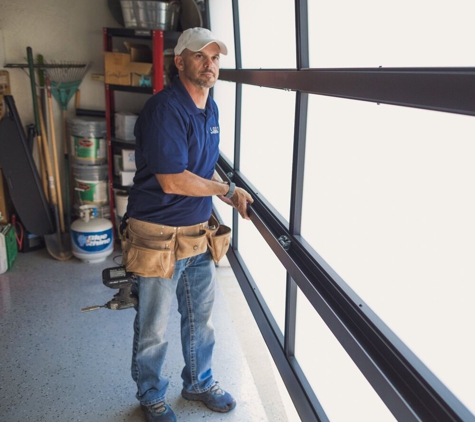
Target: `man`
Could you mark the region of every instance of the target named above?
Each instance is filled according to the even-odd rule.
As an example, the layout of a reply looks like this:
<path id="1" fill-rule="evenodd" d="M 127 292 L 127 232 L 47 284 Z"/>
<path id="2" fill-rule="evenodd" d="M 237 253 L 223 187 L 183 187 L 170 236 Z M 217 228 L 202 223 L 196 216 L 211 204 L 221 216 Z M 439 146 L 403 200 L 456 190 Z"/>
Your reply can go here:
<path id="1" fill-rule="evenodd" d="M 225 202 L 236 208 L 244 219 L 248 219 L 247 206 L 254 201 L 246 190 L 222 182 L 214 170 L 219 154 L 219 135 L 218 108 L 208 92 L 219 76 L 219 56 L 228 52 L 225 44 L 215 38 L 209 30 L 202 28 L 192 28 L 183 32 L 176 45 L 174 61 L 179 73 L 170 86 L 150 98 L 138 118 L 135 129 L 137 170 L 128 203 L 128 224 L 123 237 L 123 264 L 137 276 L 135 286 L 138 297 L 137 313 L 134 325 L 134 338 L 132 364 L 132 375 L 137 385 L 137 396 L 148 422 L 176 422 L 176 416 L 164 398 L 169 383 L 161 374 L 168 344 L 164 337 L 173 298 L 176 292 L 181 320 L 181 339 L 185 366 L 182 372 L 183 386 L 182 395 L 185 399 L 201 401 L 214 412 L 229 412 L 237 404 L 231 395 L 220 388 L 213 376 L 211 365 L 214 342 L 214 332 L 211 322 L 215 284 L 215 263 L 221 256 L 216 256 L 218 248 L 208 247 L 208 241 L 215 234 L 216 224 L 209 223 L 212 210 L 212 196 L 216 195 Z"/>

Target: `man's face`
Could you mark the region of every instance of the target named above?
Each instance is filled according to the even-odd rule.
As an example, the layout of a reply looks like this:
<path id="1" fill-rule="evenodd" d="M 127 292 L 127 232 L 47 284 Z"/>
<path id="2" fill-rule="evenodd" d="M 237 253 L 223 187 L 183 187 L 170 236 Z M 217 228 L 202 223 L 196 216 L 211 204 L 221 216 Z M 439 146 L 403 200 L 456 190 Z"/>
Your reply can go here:
<path id="1" fill-rule="evenodd" d="M 198 87 L 203 88 L 210 88 L 214 86 L 219 75 L 219 63 L 220 51 L 219 47 L 216 43 L 212 43 L 201 50 L 197 52 L 193 52 L 187 49 L 178 57 L 177 67 L 185 78 Z"/>

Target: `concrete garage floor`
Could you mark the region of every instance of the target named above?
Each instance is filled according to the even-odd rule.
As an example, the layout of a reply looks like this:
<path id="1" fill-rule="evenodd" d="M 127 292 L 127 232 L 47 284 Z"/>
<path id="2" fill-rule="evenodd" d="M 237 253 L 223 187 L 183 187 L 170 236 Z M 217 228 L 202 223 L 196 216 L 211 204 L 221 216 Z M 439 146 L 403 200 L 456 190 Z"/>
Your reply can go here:
<path id="1" fill-rule="evenodd" d="M 0 276 L 0 342 L 1 354 L 0 377 L 0 422 L 44 421 L 137 422 L 145 420 L 135 396 L 135 386 L 130 375 L 130 366 L 134 310 L 113 311 L 106 309 L 83 313 L 80 308 L 107 303 L 116 291 L 102 285 L 102 269 L 115 266 L 113 259 L 119 253 L 115 252 L 103 263 L 87 264 L 75 258 L 65 262 L 59 262 L 50 257 L 45 248 L 37 251 L 19 254 L 11 269 Z M 164 370 L 170 380 L 168 400 L 180 421 L 273 422 L 300 421 L 283 386 L 231 269 L 225 258 L 218 267 L 218 285 L 214 319 L 217 340 L 214 363 L 214 373 L 221 386 L 233 394 L 238 403 L 236 409 L 227 414 L 212 413 L 203 404 L 187 401 L 180 396 L 181 386 L 180 374 L 183 363 L 179 338 L 179 314 L 175 311 L 172 316 L 168 332 L 169 346 L 167 360 Z"/>

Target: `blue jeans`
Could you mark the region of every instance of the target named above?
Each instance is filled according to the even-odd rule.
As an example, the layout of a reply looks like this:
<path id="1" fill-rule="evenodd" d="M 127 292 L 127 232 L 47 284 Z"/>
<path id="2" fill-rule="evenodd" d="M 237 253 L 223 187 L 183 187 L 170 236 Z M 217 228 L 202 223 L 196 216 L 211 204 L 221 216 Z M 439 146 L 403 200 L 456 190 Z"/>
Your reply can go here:
<path id="1" fill-rule="evenodd" d="M 181 315 L 181 341 L 185 366 L 182 372 L 183 388 L 188 391 L 198 393 L 208 390 L 214 382 L 211 366 L 213 349 L 215 344 L 214 329 L 211 321 L 215 292 L 216 277 L 214 263 L 209 251 L 200 255 L 176 261 L 174 274 L 172 280 L 156 277 L 143 277 L 137 276 L 135 286 L 139 299 L 134 325 L 134 335 L 132 365 L 132 376 L 137 385 L 137 398 L 143 405 L 151 405 L 165 399 L 168 381 L 161 373 L 168 345 L 165 335 L 169 318 L 171 304 L 176 290 L 179 311 Z"/>

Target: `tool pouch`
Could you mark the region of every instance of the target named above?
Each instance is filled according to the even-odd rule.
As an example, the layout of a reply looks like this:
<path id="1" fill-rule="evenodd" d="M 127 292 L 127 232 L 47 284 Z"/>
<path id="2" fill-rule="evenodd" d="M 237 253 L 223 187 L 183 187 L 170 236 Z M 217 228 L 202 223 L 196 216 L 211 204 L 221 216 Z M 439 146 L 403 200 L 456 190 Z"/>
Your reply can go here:
<path id="1" fill-rule="evenodd" d="M 231 229 L 224 225 L 220 225 L 215 217 L 211 216 L 208 222 L 192 226 L 174 227 L 145 222 L 133 219 L 129 219 L 125 228 L 121 228 L 120 236 L 122 249 L 122 263 L 128 271 L 144 277 L 151 277 L 172 278 L 176 261 L 205 253 L 209 247 L 213 260 L 216 264 L 226 253 L 230 245 Z"/>
<path id="2" fill-rule="evenodd" d="M 172 278 L 174 271 L 175 257 L 176 235 L 174 232 L 161 235 L 150 235 L 142 232 L 138 233 L 134 230 L 133 225 L 129 224 L 124 233 L 122 240 L 122 263 L 128 272 L 132 272 L 140 276 L 147 277 L 151 277 Z"/>
<path id="3" fill-rule="evenodd" d="M 177 260 L 183 259 L 198 255 L 206 252 L 208 245 L 207 234 L 205 229 L 199 230 L 199 234 L 186 234 L 186 227 L 180 229 L 180 231 L 177 236 L 177 243 L 175 252 Z"/>
<path id="4" fill-rule="evenodd" d="M 208 227 L 206 228 L 208 241 L 208 246 L 211 252 L 214 263 L 218 263 L 222 259 L 227 252 L 229 248 L 230 244 L 231 232 L 231 228 L 225 225 L 219 224 L 218 220 L 212 215 L 208 222 Z"/>

